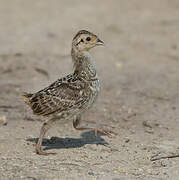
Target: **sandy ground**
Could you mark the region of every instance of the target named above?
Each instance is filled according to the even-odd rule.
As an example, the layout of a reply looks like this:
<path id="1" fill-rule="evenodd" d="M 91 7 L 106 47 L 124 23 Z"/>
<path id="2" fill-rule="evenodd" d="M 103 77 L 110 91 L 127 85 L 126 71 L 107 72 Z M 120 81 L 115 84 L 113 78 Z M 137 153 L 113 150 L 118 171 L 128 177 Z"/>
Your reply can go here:
<path id="1" fill-rule="evenodd" d="M 0 123 L 0 179 L 4 180 L 9 179 L 35 179 L 90 180 L 109 180 L 164 179 L 179 180 L 179 158 L 162 159 L 157 161 L 150 161 L 151 156 L 158 157 L 179 153 L 179 50 L 179 0 L 173 0 L 131 0 L 92 0 L 88 1 L 80 0 L 60 0 L 53 0 L 49 1 L 37 0 L 26 1 L 22 0 L 0 0 L 0 121 L 7 120 L 7 124 Z M 22 91 L 34 92 L 46 86 L 60 77 L 69 73 L 72 69 L 70 54 L 72 36 L 80 29 L 87 29 L 97 34 L 107 45 L 103 48 L 96 48 L 91 51 L 96 60 L 97 67 L 101 80 L 102 88 L 100 96 L 94 108 L 84 116 L 84 123 L 96 125 L 111 129 L 119 134 L 111 138 L 101 135 L 95 137 L 93 132 L 80 132 L 72 129 L 72 122 L 61 122 L 47 133 L 43 146 L 48 151 L 54 151 L 58 154 L 54 156 L 40 156 L 35 154 L 34 145 L 39 135 L 39 130 L 42 124 L 39 120 L 24 103 L 21 97 Z"/>

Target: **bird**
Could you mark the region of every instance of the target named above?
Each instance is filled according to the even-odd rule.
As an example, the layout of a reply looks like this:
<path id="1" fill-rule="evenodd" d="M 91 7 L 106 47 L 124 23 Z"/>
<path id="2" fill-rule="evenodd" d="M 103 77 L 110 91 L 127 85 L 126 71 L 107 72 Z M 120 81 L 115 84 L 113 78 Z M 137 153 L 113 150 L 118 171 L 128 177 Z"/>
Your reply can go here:
<path id="1" fill-rule="evenodd" d="M 24 92 L 23 97 L 26 104 L 29 105 L 35 115 L 46 117 L 40 131 L 40 135 L 37 143 L 35 147 L 36 154 L 42 155 L 57 154 L 54 152 L 45 152 L 42 148 L 42 142 L 45 135 L 48 130 L 54 125 L 56 121 L 59 121 L 63 119 L 68 120 L 73 119 L 73 127 L 77 130 L 94 130 L 96 137 L 98 132 L 110 136 L 115 133 L 112 131 L 100 128 L 84 126 L 80 126 L 81 118 L 84 112 L 86 112 L 93 105 L 97 98 L 100 90 L 100 83 L 96 69 L 95 61 L 88 51 L 94 47 L 104 45 L 104 42 L 98 38 L 98 36 L 86 30 L 79 30 L 72 40 L 71 56 L 73 65 L 73 72 L 66 76 L 58 79 L 47 87 L 35 93 L 30 93 Z"/>

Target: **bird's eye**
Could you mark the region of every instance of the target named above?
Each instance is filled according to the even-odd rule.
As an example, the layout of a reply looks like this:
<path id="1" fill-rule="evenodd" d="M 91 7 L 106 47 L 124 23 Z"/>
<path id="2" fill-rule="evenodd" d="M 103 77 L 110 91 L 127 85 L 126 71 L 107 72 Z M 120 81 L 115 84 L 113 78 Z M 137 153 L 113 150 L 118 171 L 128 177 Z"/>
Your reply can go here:
<path id="1" fill-rule="evenodd" d="M 89 41 L 92 39 L 89 37 L 87 37 L 86 40 Z"/>

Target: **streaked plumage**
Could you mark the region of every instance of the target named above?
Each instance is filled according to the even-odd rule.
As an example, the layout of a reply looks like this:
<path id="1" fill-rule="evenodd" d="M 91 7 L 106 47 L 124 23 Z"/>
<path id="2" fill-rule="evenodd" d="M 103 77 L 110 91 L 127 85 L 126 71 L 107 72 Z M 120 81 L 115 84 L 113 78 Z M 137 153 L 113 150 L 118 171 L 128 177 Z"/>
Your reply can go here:
<path id="1" fill-rule="evenodd" d="M 43 124 L 38 142 L 36 148 L 36 153 L 43 155 L 54 154 L 41 151 L 41 146 L 42 140 L 46 132 L 56 120 L 59 120 L 63 118 L 68 119 L 76 117 L 73 123 L 74 127 L 79 130 L 90 129 L 94 129 L 97 133 L 98 131 L 109 135 L 113 132 L 100 129 L 84 127 L 76 127 L 79 125 L 82 113 L 92 106 L 96 99 L 98 95 L 100 86 L 99 81 L 96 70 L 94 61 L 92 57 L 88 51 L 97 45 L 101 45 L 104 43 L 95 35 L 85 30 L 80 30 L 73 39 L 72 44 L 72 49 L 71 54 L 74 67 L 74 72 L 71 74 L 56 81 L 49 86 L 43 89 L 38 92 L 33 94 L 29 93 L 24 93 L 25 102 L 30 106 L 34 114 L 48 117 L 48 120 Z"/>

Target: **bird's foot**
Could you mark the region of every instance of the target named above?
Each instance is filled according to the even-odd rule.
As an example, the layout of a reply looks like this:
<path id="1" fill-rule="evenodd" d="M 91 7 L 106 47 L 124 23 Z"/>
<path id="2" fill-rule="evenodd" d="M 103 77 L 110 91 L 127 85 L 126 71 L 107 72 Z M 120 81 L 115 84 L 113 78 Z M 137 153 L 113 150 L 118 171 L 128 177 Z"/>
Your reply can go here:
<path id="1" fill-rule="evenodd" d="M 95 135 L 96 137 L 98 133 L 104 134 L 108 136 L 108 137 L 112 137 L 114 135 L 118 135 L 116 133 L 110 130 L 103 129 L 99 128 L 94 128 Z"/>
<path id="2" fill-rule="evenodd" d="M 51 155 L 55 155 L 57 153 L 53 152 L 44 152 L 41 147 L 41 146 L 36 145 L 35 150 L 38 155 L 42 155 L 46 156 Z"/>

